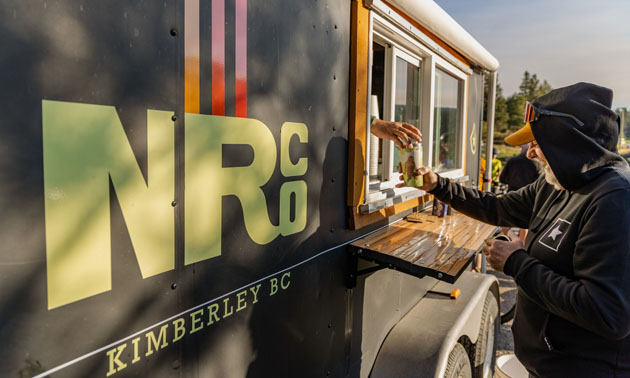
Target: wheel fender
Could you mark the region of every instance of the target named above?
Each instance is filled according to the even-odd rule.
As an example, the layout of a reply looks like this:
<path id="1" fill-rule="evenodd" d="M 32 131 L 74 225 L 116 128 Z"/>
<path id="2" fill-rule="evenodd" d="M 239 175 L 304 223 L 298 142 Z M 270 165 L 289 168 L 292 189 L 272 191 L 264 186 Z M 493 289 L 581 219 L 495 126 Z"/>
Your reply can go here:
<path id="1" fill-rule="evenodd" d="M 456 299 L 451 299 L 445 295 L 434 294 L 430 292 L 413 307 L 392 329 L 382 344 L 372 369 L 371 377 L 442 377 L 445 371 L 449 354 L 462 335 L 467 336 L 473 344 L 477 341 L 486 294 L 489 290 L 499 302 L 499 287 L 497 279 L 493 276 L 465 271 L 453 285 L 443 282 L 438 283 L 431 292 L 448 293 L 458 287 L 462 294 Z"/>

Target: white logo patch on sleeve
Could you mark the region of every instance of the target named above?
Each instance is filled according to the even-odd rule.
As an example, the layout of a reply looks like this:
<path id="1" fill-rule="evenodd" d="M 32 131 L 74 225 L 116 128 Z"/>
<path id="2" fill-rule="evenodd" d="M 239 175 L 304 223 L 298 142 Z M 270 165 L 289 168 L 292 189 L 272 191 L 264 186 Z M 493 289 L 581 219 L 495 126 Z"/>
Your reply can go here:
<path id="1" fill-rule="evenodd" d="M 549 229 L 539 240 L 540 244 L 557 252 L 564 237 L 571 223 L 563 219 L 558 218 Z"/>

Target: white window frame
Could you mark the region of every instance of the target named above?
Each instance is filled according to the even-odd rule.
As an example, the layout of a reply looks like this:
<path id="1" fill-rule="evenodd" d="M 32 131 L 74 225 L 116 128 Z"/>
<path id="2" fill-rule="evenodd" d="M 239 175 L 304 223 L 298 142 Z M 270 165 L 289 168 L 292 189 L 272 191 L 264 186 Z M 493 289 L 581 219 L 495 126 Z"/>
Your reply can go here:
<path id="1" fill-rule="evenodd" d="M 433 167 L 434 97 L 436 67 L 460 80 L 460 97 L 458 103 L 460 109 L 458 123 L 460 150 L 458 168 L 440 173 L 443 177 L 455 179 L 461 178 L 464 174 L 465 150 L 466 146 L 464 140 L 467 112 L 465 100 L 468 89 L 468 76 L 471 70 L 458 64 L 453 64 L 438 54 L 424 41 L 419 40 L 414 34 L 394 23 L 376 10 L 370 14 L 370 35 L 368 81 L 368 97 L 371 92 L 372 80 L 372 46 L 374 42 L 385 46 L 385 95 L 382 119 L 391 120 L 394 113 L 395 77 L 394 63 L 397 56 L 419 67 L 421 77 L 419 95 L 420 130 L 423 135 L 423 146 L 424 164 Z M 382 181 L 378 185 L 370 184 L 369 174 L 365 175 L 365 206 L 379 202 L 383 205 L 369 206 L 370 210 L 361 212 L 371 212 L 398 202 L 397 197 L 406 200 L 423 196 L 426 192 L 412 188 L 395 188 L 400 181 L 394 171 L 387 175 L 384 167 L 393 165 L 393 156 L 394 144 L 390 141 L 383 141 Z M 370 108 L 368 110 L 366 138 L 369 142 L 370 130 Z M 368 141 L 365 166 L 366 173 L 369 166 L 369 143 Z M 372 105 L 368 100 L 368 107 Z M 457 60 L 452 56 L 452 61 Z"/>
<path id="2" fill-rule="evenodd" d="M 395 108 L 396 84 L 396 71 L 397 57 L 402 59 L 418 68 L 420 76 L 422 72 L 422 60 L 406 52 L 398 47 L 394 45 L 386 48 L 386 64 L 386 69 L 385 92 L 386 92 L 384 108 L 384 120 L 394 120 Z M 392 141 L 383 141 L 383 146 L 382 181 L 394 181 L 399 184 L 400 182 L 396 167 L 394 167 L 394 152 L 396 147 Z M 418 106 L 418 112 L 421 111 L 422 96 L 421 97 L 421 90 L 418 96 L 419 103 Z M 388 171 L 386 167 L 391 167 Z M 389 65 L 389 71 L 387 68 Z"/>
<path id="3" fill-rule="evenodd" d="M 385 47 L 385 77 L 383 113 L 380 119 L 389 120 L 393 120 L 395 112 L 395 86 L 396 58 L 400 58 L 417 67 L 420 75 L 420 79 L 421 87 L 418 95 L 419 99 L 419 107 L 418 112 L 422 115 L 423 110 L 422 103 L 423 94 L 422 91 L 422 83 L 424 79 L 422 72 L 423 64 L 423 59 L 417 54 L 413 54 L 395 41 L 377 32 L 372 32 L 372 42 L 381 45 Z M 395 144 L 391 141 L 383 140 L 381 175 L 381 181 L 375 184 L 370 184 L 368 176 L 366 180 L 366 203 L 404 195 L 408 196 L 417 194 L 416 197 L 424 194 L 424 191 L 419 191 L 413 188 L 396 188 L 396 185 L 401 183 L 397 170 L 393 165 Z M 366 156 L 366 167 L 369 167 L 369 146 Z M 370 68 L 372 64 L 372 44 L 370 44 Z M 370 88 L 371 86 L 371 67 L 370 69 Z M 367 114 L 372 114 L 369 110 Z"/>
<path id="4" fill-rule="evenodd" d="M 458 101 L 459 115 L 457 122 L 457 126 L 459 134 L 458 137 L 460 145 L 459 161 L 457 163 L 458 168 L 453 169 L 446 171 L 440 172 L 440 176 L 456 179 L 464 176 L 465 150 L 466 146 L 465 139 L 466 131 L 465 120 L 467 119 L 466 108 L 466 97 L 468 82 L 466 74 L 445 60 L 436 55 L 435 63 L 435 67 L 450 75 L 459 81 L 458 93 L 459 97 Z M 432 119 L 430 140 L 431 149 L 433 148 L 434 132 L 434 121 Z M 433 156 L 433 151 L 431 151 L 431 167 L 434 167 Z M 435 93 L 434 89 L 435 85 L 435 80 L 433 80 L 431 94 Z M 435 106 L 434 104 L 432 111 L 433 114 Z M 436 74 L 434 69 L 434 76 Z"/>

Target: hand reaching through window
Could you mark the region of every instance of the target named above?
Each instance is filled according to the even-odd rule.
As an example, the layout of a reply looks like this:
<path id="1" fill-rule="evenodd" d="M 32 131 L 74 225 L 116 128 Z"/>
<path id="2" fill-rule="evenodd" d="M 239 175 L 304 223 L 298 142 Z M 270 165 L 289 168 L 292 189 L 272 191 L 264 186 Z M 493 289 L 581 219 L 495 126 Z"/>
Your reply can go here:
<path id="1" fill-rule="evenodd" d="M 393 141 L 399 148 L 412 148 L 411 142 L 415 139 L 418 143 L 422 141 L 422 136 L 419 130 L 414 126 L 409 123 L 386 121 L 377 118 L 373 120 L 371 127 L 371 133 L 377 137 L 380 138 Z"/>

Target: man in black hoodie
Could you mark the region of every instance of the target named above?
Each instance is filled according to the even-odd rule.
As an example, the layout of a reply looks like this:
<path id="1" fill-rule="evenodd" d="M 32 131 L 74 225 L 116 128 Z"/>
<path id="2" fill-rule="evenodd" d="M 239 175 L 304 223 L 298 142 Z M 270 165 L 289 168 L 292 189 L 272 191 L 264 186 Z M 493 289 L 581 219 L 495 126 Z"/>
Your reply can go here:
<path id="1" fill-rule="evenodd" d="M 556 89 L 526 105 L 526 125 L 505 139 L 511 145 L 531 143 L 526 156 L 540 161 L 545 167 L 545 174 L 532 184 L 499 197 L 453 183 L 427 168 L 421 169 L 425 184 L 422 188 L 464 214 L 493 225 L 526 228 L 530 230 L 524 244 L 514 237 L 512 242 L 487 240 L 484 250 L 492 267 L 513 277 L 518 286 L 517 306 L 512 328 L 516 355 L 533 377 L 630 377 L 630 170 L 627 163 L 617 152 L 616 146 L 619 135 L 619 119 L 611 109 L 613 91 L 592 84 L 580 83 L 568 87 Z"/>

